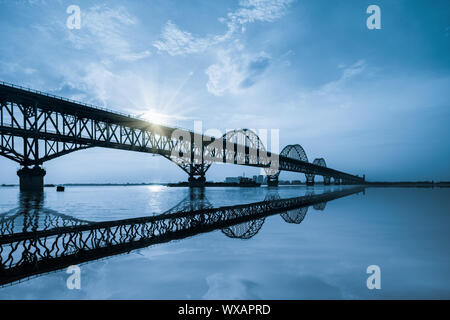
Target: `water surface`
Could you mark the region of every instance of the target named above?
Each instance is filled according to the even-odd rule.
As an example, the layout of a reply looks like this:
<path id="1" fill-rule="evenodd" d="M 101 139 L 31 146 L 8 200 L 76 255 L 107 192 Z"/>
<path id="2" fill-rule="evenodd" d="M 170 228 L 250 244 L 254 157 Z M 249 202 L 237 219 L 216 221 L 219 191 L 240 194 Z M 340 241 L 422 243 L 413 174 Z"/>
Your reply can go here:
<path id="1" fill-rule="evenodd" d="M 0 299 L 317 299 L 411 299 L 450 298 L 450 256 L 449 251 L 450 189 L 430 188 L 368 188 L 365 192 L 330 201 L 324 206 L 310 207 L 300 224 L 286 222 L 279 214 L 267 217 L 256 233 L 247 239 L 230 238 L 222 229 L 135 250 L 128 253 L 82 264 L 81 290 L 69 290 L 66 285 L 67 275 L 65 269 L 41 275 L 0 288 Z M 5 218 L 24 211 L 42 216 L 55 214 L 78 221 L 104 221 L 155 215 L 187 208 L 195 209 L 235 205 L 272 199 L 296 197 L 338 190 L 343 187 L 324 187 L 284 186 L 276 189 L 260 188 L 208 188 L 200 197 L 189 192 L 188 188 L 171 188 L 160 186 L 98 186 L 94 187 L 68 187 L 64 193 L 58 193 L 52 188 L 47 188 L 42 199 L 29 199 L 19 195 L 18 188 L 0 188 L 0 214 Z M 381 290 L 369 290 L 366 285 L 368 265 L 378 265 L 381 269 Z M 13 232 L 20 232 L 23 228 L 23 220 L 18 219 Z M 42 220 L 38 220 L 38 229 L 44 228 Z"/>

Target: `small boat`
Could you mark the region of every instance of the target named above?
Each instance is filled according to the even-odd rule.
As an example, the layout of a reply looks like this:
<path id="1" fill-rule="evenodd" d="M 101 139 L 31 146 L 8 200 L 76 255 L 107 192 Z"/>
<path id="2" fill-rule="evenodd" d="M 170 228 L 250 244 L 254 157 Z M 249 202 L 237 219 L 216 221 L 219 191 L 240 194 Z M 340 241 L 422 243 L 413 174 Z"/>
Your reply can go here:
<path id="1" fill-rule="evenodd" d="M 57 192 L 64 192 L 65 191 L 65 187 L 63 186 L 57 186 L 56 189 Z"/>

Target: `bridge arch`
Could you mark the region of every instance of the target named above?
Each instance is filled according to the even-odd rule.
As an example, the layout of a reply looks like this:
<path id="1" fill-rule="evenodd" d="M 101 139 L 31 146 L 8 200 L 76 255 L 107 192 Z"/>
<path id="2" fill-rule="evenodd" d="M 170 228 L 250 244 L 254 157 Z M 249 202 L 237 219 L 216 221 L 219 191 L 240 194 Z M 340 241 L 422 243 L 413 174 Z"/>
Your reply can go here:
<path id="1" fill-rule="evenodd" d="M 249 239 L 258 233 L 262 226 L 266 218 L 264 218 L 254 220 L 235 225 L 222 229 L 222 232 L 228 237 L 232 238 Z M 269 202 L 279 200 L 281 199 L 279 193 L 275 189 L 271 189 L 273 190 L 268 189 L 268 192 L 263 200 Z"/>
<path id="2" fill-rule="evenodd" d="M 256 164 L 268 162 L 265 158 L 268 153 L 266 148 L 264 144 L 259 137 L 253 130 L 249 129 L 237 129 L 235 130 L 231 130 L 225 133 L 222 138 L 224 139 L 227 144 L 236 144 L 248 148 L 250 152 L 242 152 L 231 150 L 226 149 L 224 162 L 228 163 L 241 164 Z M 273 173 L 271 168 L 264 168 L 267 176 Z M 252 151 L 257 151 L 255 152 L 251 152 Z"/>
<path id="3" fill-rule="evenodd" d="M 313 160 L 313 164 L 324 167 L 328 167 L 327 166 L 325 159 L 322 157 L 320 158 L 316 158 Z M 315 175 L 313 174 L 306 174 L 306 184 L 309 185 L 314 185 L 314 181 Z M 330 183 L 330 177 L 326 176 L 324 176 L 323 179 L 324 179 L 324 183 L 325 185 L 329 185 Z"/>
<path id="4" fill-rule="evenodd" d="M 212 164 L 217 158 L 223 158 L 223 163 L 244 164 L 255 164 L 264 163 L 264 159 L 261 155 L 267 155 L 267 151 L 263 143 L 257 134 L 253 130 L 246 129 L 231 130 L 225 133 L 220 140 L 212 140 L 221 142 L 214 148 L 202 148 L 193 144 L 182 137 L 175 141 L 173 146 L 175 151 L 168 155 L 162 155 L 173 162 L 184 171 L 189 174 L 189 179 L 190 185 L 202 185 L 206 181 L 205 174 Z M 229 147 L 230 144 L 236 144 L 241 150 Z M 264 168 L 268 176 L 271 173 L 270 168 Z M 222 140 L 226 145 L 225 152 L 223 148 Z M 188 156 L 192 152 L 194 155 L 194 159 Z M 206 149 L 212 149 L 207 151 Z"/>
<path id="5" fill-rule="evenodd" d="M 302 146 L 298 144 L 294 144 L 296 145 L 288 145 L 281 151 L 280 155 L 283 156 L 303 161 L 308 162 L 308 158 L 306 153 Z"/>
<path id="6" fill-rule="evenodd" d="M 280 154 L 280 156 L 282 156 L 306 162 L 308 162 L 308 158 L 306 153 L 303 147 L 299 144 L 295 144 L 291 145 L 288 145 L 284 147 Z M 279 170 L 277 173 L 268 177 L 269 182 L 270 181 L 274 181 L 271 183 L 275 184 L 278 184 L 278 179 L 280 174 Z"/>
<path id="7" fill-rule="evenodd" d="M 324 158 L 316 158 L 315 160 L 314 158 L 313 164 L 315 164 L 323 167 L 327 167 L 326 162 Z"/>
<path id="8" fill-rule="evenodd" d="M 264 223 L 265 219 L 266 218 L 260 218 L 262 219 L 258 219 L 249 221 L 222 229 L 222 231 L 227 237 L 234 238 L 245 239 L 249 239 L 256 235 L 259 231 Z"/>
<path id="9" fill-rule="evenodd" d="M 308 207 L 303 207 L 303 208 L 291 210 L 285 212 L 281 214 L 281 216 L 285 222 L 290 223 L 296 224 L 300 224 L 304 219 L 308 210 Z"/>

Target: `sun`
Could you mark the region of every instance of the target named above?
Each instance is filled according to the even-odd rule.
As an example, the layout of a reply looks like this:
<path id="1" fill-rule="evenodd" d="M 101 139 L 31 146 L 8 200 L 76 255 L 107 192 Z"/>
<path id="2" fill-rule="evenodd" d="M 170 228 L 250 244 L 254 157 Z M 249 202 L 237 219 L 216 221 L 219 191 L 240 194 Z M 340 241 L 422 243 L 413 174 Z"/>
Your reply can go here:
<path id="1" fill-rule="evenodd" d="M 173 125 L 173 118 L 166 114 L 161 113 L 151 109 L 149 110 L 144 112 L 143 114 L 139 115 L 139 119 L 140 118 L 151 123 L 162 125 Z"/>

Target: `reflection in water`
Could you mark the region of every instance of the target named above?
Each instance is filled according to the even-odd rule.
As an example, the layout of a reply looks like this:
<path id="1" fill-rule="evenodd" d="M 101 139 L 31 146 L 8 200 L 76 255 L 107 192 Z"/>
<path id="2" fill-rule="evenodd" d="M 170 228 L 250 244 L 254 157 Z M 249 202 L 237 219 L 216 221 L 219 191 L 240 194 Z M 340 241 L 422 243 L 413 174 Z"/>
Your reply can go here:
<path id="1" fill-rule="evenodd" d="M 322 211 L 326 208 L 326 202 L 324 202 L 317 204 L 313 205 L 313 207 L 315 210 Z"/>
<path id="2" fill-rule="evenodd" d="M 281 214 L 281 217 L 288 223 L 300 224 L 302 222 L 306 215 L 308 208 L 309 207 L 304 207 L 302 208 L 296 209 L 287 211 Z"/>
<path id="3" fill-rule="evenodd" d="M 245 222 L 240 224 L 234 225 L 224 229 L 222 229 L 222 232 L 229 237 L 232 238 L 249 239 L 256 235 L 261 228 L 265 220 L 265 218 L 260 218 L 262 219 L 253 220 Z"/>
<path id="4" fill-rule="evenodd" d="M 1 215 L 0 254 L 0 284 L 6 284 L 32 276 L 64 268 L 70 265 L 77 264 L 127 252 L 155 244 L 162 243 L 220 229 L 226 235 L 233 238 L 249 239 L 259 231 L 266 217 L 275 214 L 280 214 L 288 222 L 301 223 L 308 207 L 360 192 L 364 189 L 359 187 L 320 194 L 310 194 L 300 197 L 285 199 L 280 199 L 276 193 L 270 192 L 264 201 L 247 204 L 215 208 L 209 203 L 201 190 L 193 190 L 188 197 L 171 209 L 160 215 L 147 217 L 101 222 L 90 222 L 73 218 L 42 207 L 42 198 L 25 197 L 21 198 L 19 209 Z M 15 228 L 20 223 L 20 229 Z"/>
<path id="5" fill-rule="evenodd" d="M 260 219 L 254 220 L 249 221 L 239 224 L 231 226 L 221 230 L 225 235 L 231 238 L 249 239 L 258 233 L 264 223 L 265 217 Z M 264 201 L 272 201 L 280 199 L 277 189 L 270 188 L 267 193 L 265 197 Z"/>
<path id="6" fill-rule="evenodd" d="M 188 197 L 187 196 L 175 206 L 163 213 L 166 214 L 178 212 L 188 212 L 200 210 L 214 207 L 208 200 L 205 195 L 205 192 L 204 188 L 190 188 Z"/>
<path id="7" fill-rule="evenodd" d="M 31 193 L 21 192 L 19 195 L 19 207 L 8 211 L 0 215 L 0 235 L 4 235 L 22 232 L 33 232 L 39 230 L 46 230 L 59 227 L 83 225 L 91 223 L 90 221 L 82 220 L 69 216 L 47 208 L 43 207 L 44 197 L 44 193 Z"/>

